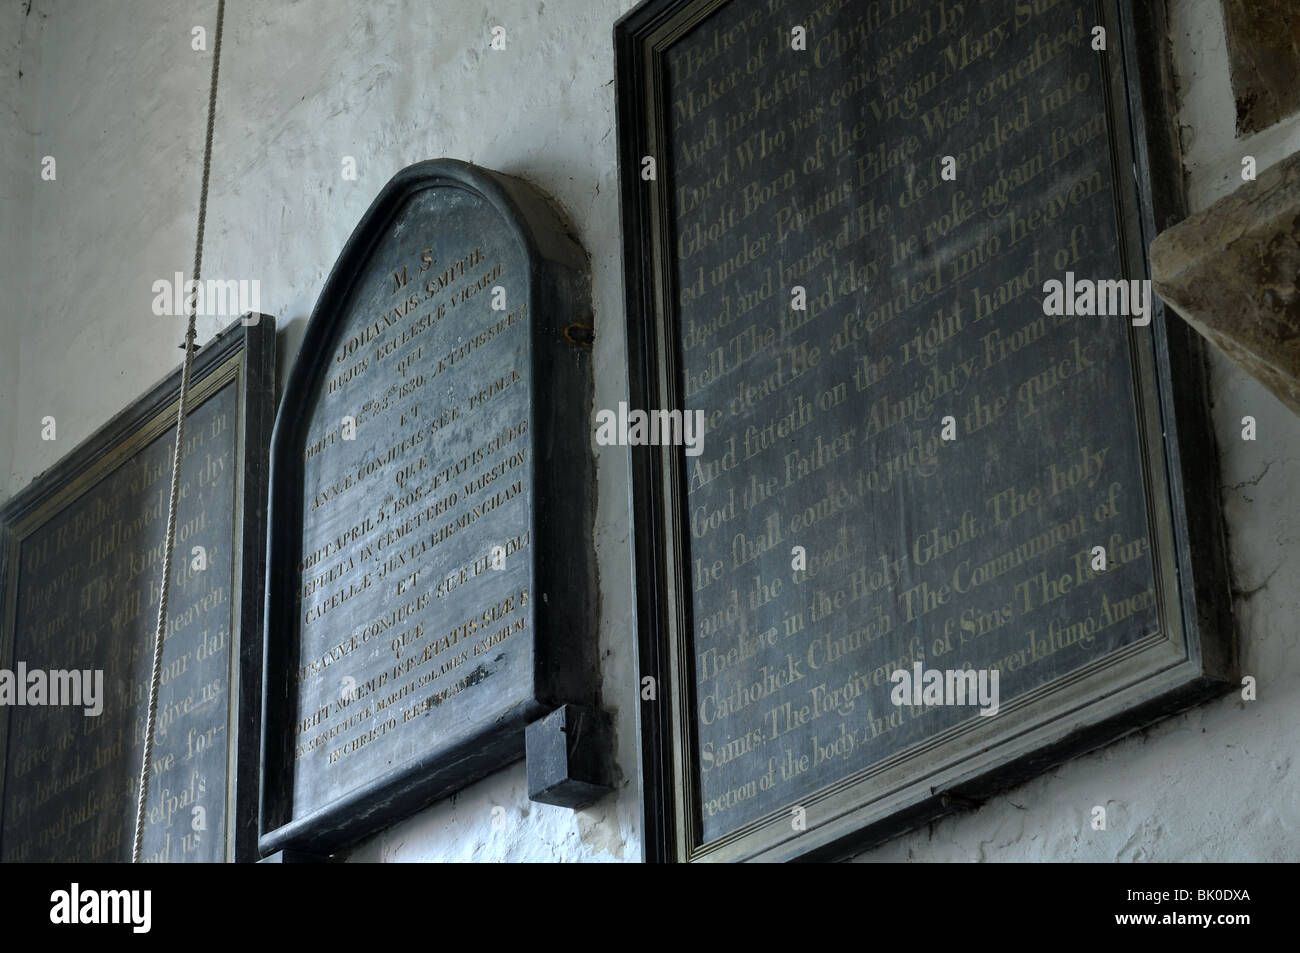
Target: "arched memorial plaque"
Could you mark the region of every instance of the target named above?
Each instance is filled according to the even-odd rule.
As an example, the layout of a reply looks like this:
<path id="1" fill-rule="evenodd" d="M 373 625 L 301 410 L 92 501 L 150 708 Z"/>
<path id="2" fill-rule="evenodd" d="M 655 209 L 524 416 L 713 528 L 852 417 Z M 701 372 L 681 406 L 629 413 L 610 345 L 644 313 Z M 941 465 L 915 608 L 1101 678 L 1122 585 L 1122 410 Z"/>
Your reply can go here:
<path id="1" fill-rule="evenodd" d="M 267 669 L 261 848 L 325 852 L 363 836 L 524 755 L 524 727 L 561 704 L 592 702 L 593 574 L 591 557 L 592 461 L 585 424 L 591 400 L 585 257 L 546 202 L 521 181 L 445 158 L 413 165 L 394 176 L 360 222 L 326 282 L 286 388 L 273 436 L 266 651 Z"/>

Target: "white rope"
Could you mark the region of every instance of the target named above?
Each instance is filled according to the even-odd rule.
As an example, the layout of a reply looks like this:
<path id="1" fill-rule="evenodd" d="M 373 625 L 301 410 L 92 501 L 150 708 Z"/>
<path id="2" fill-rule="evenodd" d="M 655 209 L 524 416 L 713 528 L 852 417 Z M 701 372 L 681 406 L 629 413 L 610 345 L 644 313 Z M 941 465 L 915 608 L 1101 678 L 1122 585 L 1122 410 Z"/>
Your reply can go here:
<path id="1" fill-rule="evenodd" d="M 209 184 L 225 0 L 219 0 L 214 44 L 199 212 L 193 270 L 194 292 L 190 295 L 183 367 L 180 387 L 166 536 L 160 588 L 160 600 L 153 651 L 152 672 L 136 812 L 132 861 L 139 864 L 141 857 L 160 681 L 179 493 L 185 419 L 196 328 L 197 291 L 200 279 L 202 250 Z"/>

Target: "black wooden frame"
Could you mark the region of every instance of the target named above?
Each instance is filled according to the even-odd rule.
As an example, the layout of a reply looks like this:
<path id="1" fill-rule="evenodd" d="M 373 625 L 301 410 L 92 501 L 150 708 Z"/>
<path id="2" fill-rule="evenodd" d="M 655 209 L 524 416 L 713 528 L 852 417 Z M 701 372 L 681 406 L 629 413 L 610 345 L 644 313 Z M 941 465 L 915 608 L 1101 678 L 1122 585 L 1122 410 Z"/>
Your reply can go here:
<path id="1" fill-rule="evenodd" d="M 257 859 L 256 836 L 262 682 L 262 624 L 266 526 L 267 454 L 275 405 L 276 341 L 274 318 L 265 315 L 247 316 L 231 324 L 198 350 L 192 361 L 190 391 L 214 384 L 213 393 L 229 384 L 222 379 L 229 378 L 237 389 L 236 475 L 233 553 L 232 652 L 237 651 L 237 699 L 232 706 L 227 763 L 234 765 L 234 777 L 225 779 L 232 796 L 228 801 L 226 861 L 250 862 Z M 95 481 L 122 461 L 112 459 L 127 443 L 148 441 L 143 435 L 174 430 L 181 379 L 179 367 L 106 423 L 0 508 L 0 666 L 10 666 L 14 640 L 12 608 L 7 598 L 17 579 L 10 579 L 10 561 L 17 546 L 16 529 L 29 520 L 49 517 L 42 509 L 66 504 L 55 500 L 81 482 Z M 8 710 L 0 706 L 0 811 L 3 807 L 4 762 L 8 735 Z M 209 394 L 189 403 L 190 412 L 200 407 Z M 138 765 L 126 765 L 132 779 L 138 775 Z"/>
<path id="2" fill-rule="evenodd" d="M 1180 620 L 1184 661 L 1133 686 L 1115 685 L 1107 698 L 1079 701 L 1084 717 L 1058 718 L 1030 744 L 965 758 L 963 770 L 932 771 L 931 779 L 914 779 L 883 813 L 862 798 L 851 804 L 839 803 L 835 817 L 801 834 L 758 840 L 755 834 L 728 835 L 720 848 L 692 843 L 691 799 L 682 775 L 691 730 L 673 701 L 690 674 L 674 662 L 673 632 L 688 632 L 686 605 L 673 594 L 691 591 L 675 573 L 686 532 L 672 499 L 681 486 L 660 447 L 633 447 L 631 469 L 639 676 L 656 680 L 657 700 L 643 701 L 638 709 L 644 848 L 646 861 L 834 859 L 852 854 L 949 812 L 981 801 L 995 793 L 1166 715 L 1230 690 L 1237 674 L 1214 438 L 1209 423 L 1205 366 L 1200 339 L 1156 298 L 1149 330 L 1155 373 L 1149 395 L 1160 429 L 1148 432 L 1147 462 L 1161 462 L 1172 547 L 1162 578 Z M 729 0 L 647 0 L 614 26 L 621 202 L 631 407 L 675 407 L 680 389 L 675 329 L 673 276 L 671 243 L 660 224 L 670 220 L 669 162 L 661 161 L 656 183 L 641 180 L 641 159 L 665 141 L 664 100 L 664 58 L 674 39 Z M 1112 152 L 1117 193 L 1126 193 L 1125 208 L 1117 208 L 1121 246 L 1132 277 L 1149 277 L 1145 249 L 1156 234 L 1183 218 L 1185 212 L 1164 4 L 1133 0 L 1095 0 L 1096 12 L 1111 38 L 1108 59 Z M 1133 174 L 1115 158 L 1117 150 L 1133 163 Z M 1135 189 L 1120 188 L 1135 177 Z"/>

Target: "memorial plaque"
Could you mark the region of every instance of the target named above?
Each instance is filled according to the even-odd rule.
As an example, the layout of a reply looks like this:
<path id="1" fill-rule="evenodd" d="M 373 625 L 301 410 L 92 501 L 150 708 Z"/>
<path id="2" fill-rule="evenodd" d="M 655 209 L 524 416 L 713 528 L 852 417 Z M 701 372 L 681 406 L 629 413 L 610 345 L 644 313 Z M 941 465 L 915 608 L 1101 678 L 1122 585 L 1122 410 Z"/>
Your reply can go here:
<path id="1" fill-rule="evenodd" d="M 1138 50 L 1137 36 L 1164 37 L 1157 24 L 1135 25 L 1130 7 L 1057 0 L 1011 3 L 772 0 L 768 2 L 652 2 L 635 9 L 616 29 L 632 403 L 702 415 L 707 427 L 702 454 L 655 447 L 633 452 L 642 674 L 660 680 L 659 701 L 642 713 L 648 856 L 669 860 L 827 857 L 881 839 L 1228 685 L 1233 660 L 1196 342 L 1151 299 L 1142 252 L 1157 223 L 1176 213 L 1176 190 L 1157 171 L 1170 154 L 1158 87 L 1162 57 Z M 1095 295 L 1122 282 L 1126 313 Z M 1057 314 L 1046 293 L 1055 279 L 1071 303 Z"/>
<path id="2" fill-rule="evenodd" d="M 590 408 L 590 320 L 584 255 L 545 201 L 524 182 L 445 158 L 401 171 L 383 190 L 354 233 L 325 285 L 288 383 L 273 438 L 267 629 L 267 703 L 262 849 L 329 852 L 524 755 L 524 726 L 565 702 L 594 702 L 594 589 L 591 551 L 592 465 L 586 421 Z"/>
<path id="3" fill-rule="evenodd" d="M 177 370 L 0 509 L 0 766 L 0 859 L 7 861 L 130 861 L 168 511 L 180 374 Z M 142 856 L 148 862 L 255 860 L 265 528 L 266 453 L 274 404 L 274 319 L 261 314 L 253 326 L 236 323 L 199 350 L 194 357 L 162 673 Z"/>

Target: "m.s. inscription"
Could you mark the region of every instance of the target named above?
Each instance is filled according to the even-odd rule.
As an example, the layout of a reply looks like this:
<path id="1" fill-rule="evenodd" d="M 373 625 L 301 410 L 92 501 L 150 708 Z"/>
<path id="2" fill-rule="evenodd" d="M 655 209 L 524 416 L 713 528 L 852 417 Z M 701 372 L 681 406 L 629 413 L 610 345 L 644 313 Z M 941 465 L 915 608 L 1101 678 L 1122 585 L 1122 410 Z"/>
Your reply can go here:
<path id="1" fill-rule="evenodd" d="M 294 678 L 299 700 L 293 743 L 296 815 L 367 781 L 373 769 L 356 754 L 382 740 L 381 764 L 397 763 L 419 749 L 444 703 L 516 663 L 502 652 L 502 645 L 532 626 L 530 568 L 526 556 L 532 540 L 527 487 L 532 440 L 527 379 L 529 304 L 518 252 L 504 241 L 452 239 L 445 228 L 406 223 L 457 221 L 456 234 L 493 235 L 489 208 L 464 193 L 434 190 L 416 194 L 394 228 L 394 257 L 373 263 L 321 377 L 303 450 L 302 546 L 296 594 L 301 651 Z M 469 702 L 455 720 L 471 720 L 479 703 Z"/>

